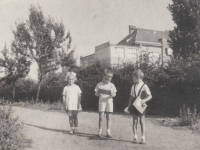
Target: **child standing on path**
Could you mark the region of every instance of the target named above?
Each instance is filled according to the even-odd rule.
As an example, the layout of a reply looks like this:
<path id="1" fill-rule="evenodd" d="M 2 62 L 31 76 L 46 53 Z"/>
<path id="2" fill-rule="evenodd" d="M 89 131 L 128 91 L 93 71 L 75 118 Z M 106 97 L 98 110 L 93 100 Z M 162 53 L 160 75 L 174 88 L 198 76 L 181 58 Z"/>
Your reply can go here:
<path id="1" fill-rule="evenodd" d="M 144 107 L 146 106 L 146 102 L 150 100 L 152 97 L 151 93 L 147 85 L 143 83 L 144 74 L 140 69 L 133 72 L 133 79 L 134 85 L 132 86 L 130 96 L 131 94 L 129 101 L 128 109 L 133 116 L 133 132 L 134 136 L 133 143 L 138 143 L 137 131 L 137 127 L 138 121 L 139 121 L 141 128 L 142 136 L 140 144 L 145 144 L 145 120 L 146 110 L 141 114 L 133 105 L 134 102 L 138 96 L 141 98 L 141 102 Z"/>
<path id="2" fill-rule="evenodd" d="M 69 72 L 67 75 L 67 79 L 68 85 L 64 87 L 63 92 L 63 102 L 65 109 L 68 114 L 69 118 L 69 122 L 71 129 L 69 132 L 71 134 L 75 134 L 79 131 L 77 130 L 78 124 L 78 110 L 81 110 L 81 93 L 82 93 L 78 85 L 77 85 L 73 83 L 77 80 L 76 78 L 76 74 L 72 72 Z"/>
<path id="3" fill-rule="evenodd" d="M 98 136 L 102 137 L 102 121 L 104 112 L 106 113 L 107 127 L 107 137 L 111 138 L 112 137 L 111 132 L 111 115 L 113 111 L 113 97 L 115 97 L 117 91 L 113 83 L 111 83 L 112 77 L 113 77 L 113 73 L 112 70 L 106 70 L 104 73 L 103 79 L 102 82 L 98 83 L 96 86 L 95 91 L 95 95 L 98 96 L 99 96 L 99 129 Z"/>

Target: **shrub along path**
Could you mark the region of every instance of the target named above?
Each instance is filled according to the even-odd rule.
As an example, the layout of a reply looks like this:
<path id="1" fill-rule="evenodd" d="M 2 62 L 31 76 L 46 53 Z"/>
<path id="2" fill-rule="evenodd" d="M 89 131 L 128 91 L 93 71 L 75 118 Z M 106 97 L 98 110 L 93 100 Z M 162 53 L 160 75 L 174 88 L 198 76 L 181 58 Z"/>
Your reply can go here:
<path id="1" fill-rule="evenodd" d="M 122 115 L 116 115 L 116 114 L 112 116 L 112 130 L 113 138 L 109 139 L 105 138 L 99 138 L 94 135 L 97 133 L 97 127 L 98 115 L 97 113 L 81 112 L 79 115 L 79 134 L 75 135 L 69 135 L 68 133 L 69 127 L 68 118 L 65 113 L 55 112 L 50 112 L 17 107 L 14 107 L 15 115 L 19 117 L 25 124 L 25 134 L 27 138 L 32 140 L 32 146 L 25 149 L 30 150 L 62 150 L 66 149 L 71 150 L 126 150 L 130 149 L 139 150 L 180 150 L 198 150 L 200 147 L 200 135 L 196 134 L 189 130 L 178 130 L 167 127 L 156 125 L 151 122 L 151 120 L 156 118 L 146 118 L 146 125 L 147 129 L 146 138 L 147 143 L 144 145 L 131 143 L 132 139 L 132 120 L 130 116 Z M 104 132 L 105 135 L 105 129 Z"/>

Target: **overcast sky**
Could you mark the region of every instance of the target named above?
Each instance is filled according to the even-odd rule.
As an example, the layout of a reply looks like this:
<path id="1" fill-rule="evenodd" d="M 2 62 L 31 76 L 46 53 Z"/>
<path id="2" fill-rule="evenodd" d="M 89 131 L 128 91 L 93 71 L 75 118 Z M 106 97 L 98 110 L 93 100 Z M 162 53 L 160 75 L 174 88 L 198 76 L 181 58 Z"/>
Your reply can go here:
<path id="1" fill-rule="evenodd" d="M 128 25 L 134 25 L 139 28 L 151 29 L 156 30 L 169 30 L 173 29 L 174 23 L 172 20 L 172 17 L 167 7 L 171 2 L 171 0 L 0 0 L 0 50 L 3 49 L 5 41 L 10 46 L 10 42 L 13 38 L 12 31 L 15 27 L 15 22 L 19 20 L 23 20 L 28 19 L 30 4 L 39 5 L 41 6 L 42 10 L 46 16 L 49 15 L 58 21 L 62 20 L 66 28 L 66 30 L 71 32 L 73 47 L 76 47 L 76 57 L 79 59 L 80 56 L 85 56 L 94 53 L 94 48 L 96 46 L 109 41 L 113 44 L 116 44 L 128 34 Z M 35 66 L 32 66 L 32 73 L 36 72 L 35 71 Z"/>

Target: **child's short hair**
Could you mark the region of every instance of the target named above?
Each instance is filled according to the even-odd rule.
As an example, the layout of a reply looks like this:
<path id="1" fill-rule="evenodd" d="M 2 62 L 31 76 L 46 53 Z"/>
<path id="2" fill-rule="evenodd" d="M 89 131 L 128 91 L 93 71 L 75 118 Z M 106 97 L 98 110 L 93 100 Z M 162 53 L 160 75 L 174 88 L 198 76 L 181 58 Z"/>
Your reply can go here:
<path id="1" fill-rule="evenodd" d="M 113 74 L 113 70 L 111 69 L 105 69 L 104 71 L 104 75 L 109 74 L 107 73 L 112 74 Z"/>
<path id="2" fill-rule="evenodd" d="M 141 69 L 138 69 L 133 72 L 133 76 L 135 76 L 141 79 L 145 78 L 144 77 L 144 74 Z"/>
<path id="3" fill-rule="evenodd" d="M 76 82 L 77 81 L 76 74 L 72 72 L 71 72 L 67 74 L 66 79 L 68 82 L 69 78 L 69 77 L 73 77 L 74 78 L 74 82 Z"/>

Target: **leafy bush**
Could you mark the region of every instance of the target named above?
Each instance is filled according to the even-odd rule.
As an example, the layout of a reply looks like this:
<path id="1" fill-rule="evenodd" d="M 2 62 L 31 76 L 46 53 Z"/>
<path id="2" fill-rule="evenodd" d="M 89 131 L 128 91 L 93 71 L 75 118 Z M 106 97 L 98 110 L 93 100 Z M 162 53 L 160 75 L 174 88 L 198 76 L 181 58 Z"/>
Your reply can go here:
<path id="1" fill-rule="evenodd" d="M 197 113 L 197 110 L 195 106 L 193 111 L 190 111 L 192 110 L 188 107 L 186 108 L 184 104 L 183 106 L 180 110 L 180 118 L 178 120 L 178 125 L 183 126 L 192 126 L 198 123 L 198 122 L 200 118 L 200 117 Z"/>
<path id="2" fill-rule="evenodd" d="M 5 107 L 1 108 L 0 113 L 0 149 L 4 150 L 8 150 L 17 149 L 21 147 L 23 136 L 21 130 L 22 132 L 22 125 L 18 123 L 18 118 L 12 118 L 12 109 L 9 105 L 8 107 Z"/>

